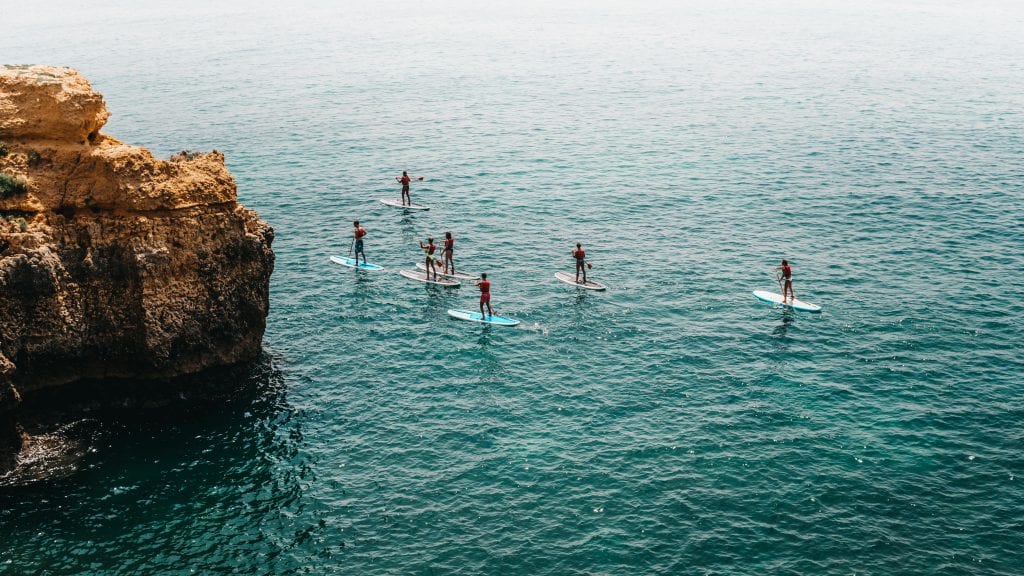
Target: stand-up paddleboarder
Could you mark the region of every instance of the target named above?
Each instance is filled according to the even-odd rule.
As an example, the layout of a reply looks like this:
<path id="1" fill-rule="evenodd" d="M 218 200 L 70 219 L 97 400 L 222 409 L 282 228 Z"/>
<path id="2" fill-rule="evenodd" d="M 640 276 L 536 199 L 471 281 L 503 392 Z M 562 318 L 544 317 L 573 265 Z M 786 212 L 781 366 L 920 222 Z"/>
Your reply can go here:
<path id="1" fill-rule="evenodd" d="M 586 276 L 588 264 L 586 262 L 586 257 L 585 250 L 582 248 L 581 243 L 576 243 L 576 249 L 571 252 L 576 262 L 575 275 L 576 273 L 575 280 L 577 284 L 580 283 L 580 273 L 583 272 L 583 283 L 586 284 L 587 280 Z"/>
<path id="2" fill-rule="evenodd" d="M 781 260 L 781 266 L 776 267 L 776 276 L 782 290 L 783 303 L 786 302 L 787 291 L 790 298 L 789 300 L 791 304 L 795 299 L 795 294 L 792 283 L 792 272 L 791 267 L 786 259 Z"/>
<path id="3" fill-rule="evenodd" d="M 363 263 L 366 264 L 366 258 L 364 250 L 364 244 L 363 239 L 367 233 L 365 229 L 361 227 L 358 220 L 353 222 L 353 235 L 354 257 L 356 266 L 359 266 L 359 255 L 362 254 L 363 258 Z"/>
<path id="4" fill-rule="evenodd" d="M 402 197 L 401 201 L 403 206 L 408 205 L 412 205 L 410 191 L 410 183 L 412 179 L 407 173 L 408 172 L 404 170 L 401 177 L 396 177 L 396 181 L 400 183 L 402 187 L 401 195 Z M 422 181 L 425 177 L 420 176 L 415 179 Z"/>
<path id="5" fill-rule="evenodd" d="M 454 276 L 455 274 L 455 268 L 453 259 L 454 243 L 454 239 L 451 232 L 449 230 L 445 235 L 443 254 L 443 269 L 445 274 L 449 274 L 449 265 L 450 267 L 450 274 Z"/>
<path id="6" fill-rule="evenodd" d="M 480 288 L 480 301 L 479 306 L 482 319 L 485 319 L 490 316 L 493 316 L 493 311 L 490 302 L 490 282 L 487 278 L 487 273 L 481 273 L 481 280 L 474 282 Z M 484 307 L 485 303 L 487 308 L 487 314 L 484 313 Z"/>
<path id="7" fill-rule="evenodd" d="M 438 278 L 438 275 L 434 256 L 436 249 L 433 238 L 428 238 L 428 243 L 426 244 L 420 242 L 419 244 L 425 255 L 425 275 L 428 281 L 432 270 L 435 282 Z"/>

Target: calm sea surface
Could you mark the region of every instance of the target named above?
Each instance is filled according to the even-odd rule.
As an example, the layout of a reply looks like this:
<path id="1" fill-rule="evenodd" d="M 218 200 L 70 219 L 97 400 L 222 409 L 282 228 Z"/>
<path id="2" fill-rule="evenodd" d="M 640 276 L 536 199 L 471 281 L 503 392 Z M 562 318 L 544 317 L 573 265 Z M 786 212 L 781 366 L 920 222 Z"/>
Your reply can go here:
<path id="1" fill-rule="evenodd" d="M 1022 574 L 1024 563 L 1024 5 L 1017 2 L 520 2 L 206 3 L 36 3 L 1 0 L 0 62 L 76 66 L 104 96 L 113 114 L 105 132 L 165 157 L 180 149 L 221 149 L 238 181 L 240 199 L 275 227 L 277 260 L 264 360 L 236 382 L 236 399 L 223 405 L 101 411 L 62 419 L 49 438 L 71 455 L 39 480 L 6 478 L 0 490 L 0 574 Z M 454 231 L 459 265 L 492 276 L 495 308 L 524 322 L 513 330 L 450 320 L 447 308 L 475 306 L 475 288 L 433 289 L 397 275 L 420 258 L 416 241 Z M 784 256 L 793 263 L 797 296 L 825 306 L 822 315 L 785 313 L 752 299 L 753 289 L 778 289 L 771 268 Z M 581 240 L 607 293 L 583 293 L 552 278 Z M 367 255 L 388 271 L 370 275 L 330 264 L 328 256 L 347 253 L 352 219 L 368 228 Z M 392 177 L 404 169 L 427 178 L 413 185 L 413 199 L 434 208 L 408 215 L 377 202 L 399 194 Z"/>

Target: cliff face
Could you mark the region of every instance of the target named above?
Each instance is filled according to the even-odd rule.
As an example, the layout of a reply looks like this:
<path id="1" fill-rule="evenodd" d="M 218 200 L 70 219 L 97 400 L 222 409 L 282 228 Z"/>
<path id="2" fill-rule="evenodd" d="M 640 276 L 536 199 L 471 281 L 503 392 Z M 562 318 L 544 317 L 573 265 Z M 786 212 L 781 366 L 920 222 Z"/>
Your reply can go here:
<path id="1" fill-rule="evenodd" d="M 40 388 L 87 378 L 166 378 L 254 358 L 259 354 L 269 303 L 269 280 L 274 264 L 272 228 L 237 202 L 235 183 L 220 153 L 178 154 L 167 161 L 156 159 L 144 148 L 127 145 L 99 132 L 109 115 L 102 99 L 76 71 L 67 68 L 0 66 L 0 412 L 16 404 L 18 395 Z"/>

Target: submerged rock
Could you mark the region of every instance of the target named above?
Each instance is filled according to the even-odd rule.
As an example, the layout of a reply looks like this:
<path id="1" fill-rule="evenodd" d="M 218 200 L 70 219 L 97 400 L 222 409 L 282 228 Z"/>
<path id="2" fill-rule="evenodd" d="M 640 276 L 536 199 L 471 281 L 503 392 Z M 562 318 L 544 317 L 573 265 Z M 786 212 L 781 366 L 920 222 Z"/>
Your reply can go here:
<path id="1" fill-rule="evenodd" d="M 237 202 L 235 182 L 219 152 L 178 154 L 165 162 L 143 148 L 127 145 L 99 132 L 109 115 L 102 98 L 74 69 L 37 66 L 0 66 L 0 413 L 36 389 L 88 379 L 175 377 L 258 357 L 269 306 L 269 281 L 274 263 L 272 228 Z"/>

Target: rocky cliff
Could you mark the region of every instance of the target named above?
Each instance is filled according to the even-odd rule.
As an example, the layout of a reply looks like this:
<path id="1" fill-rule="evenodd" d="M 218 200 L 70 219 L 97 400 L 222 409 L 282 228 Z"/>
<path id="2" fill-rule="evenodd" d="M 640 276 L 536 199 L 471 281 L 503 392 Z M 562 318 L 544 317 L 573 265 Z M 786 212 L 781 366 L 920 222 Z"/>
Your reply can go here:
<path id="1" fill-rule="evenodd" d="M 162 161 L 143 148 L 128 145 L 100 132 L 109 115 L 102 97 L 73 69 L 35 66 L 0 66 L 0 411 L 9 410 L 34 389 L 87 379 L 172 377 L 254 358 L 259 354 L 268 311 L 269 281 L 274 262 L 272 228 L 237 202 L 235 183 L 219 152 L 178 154 Z"/>

